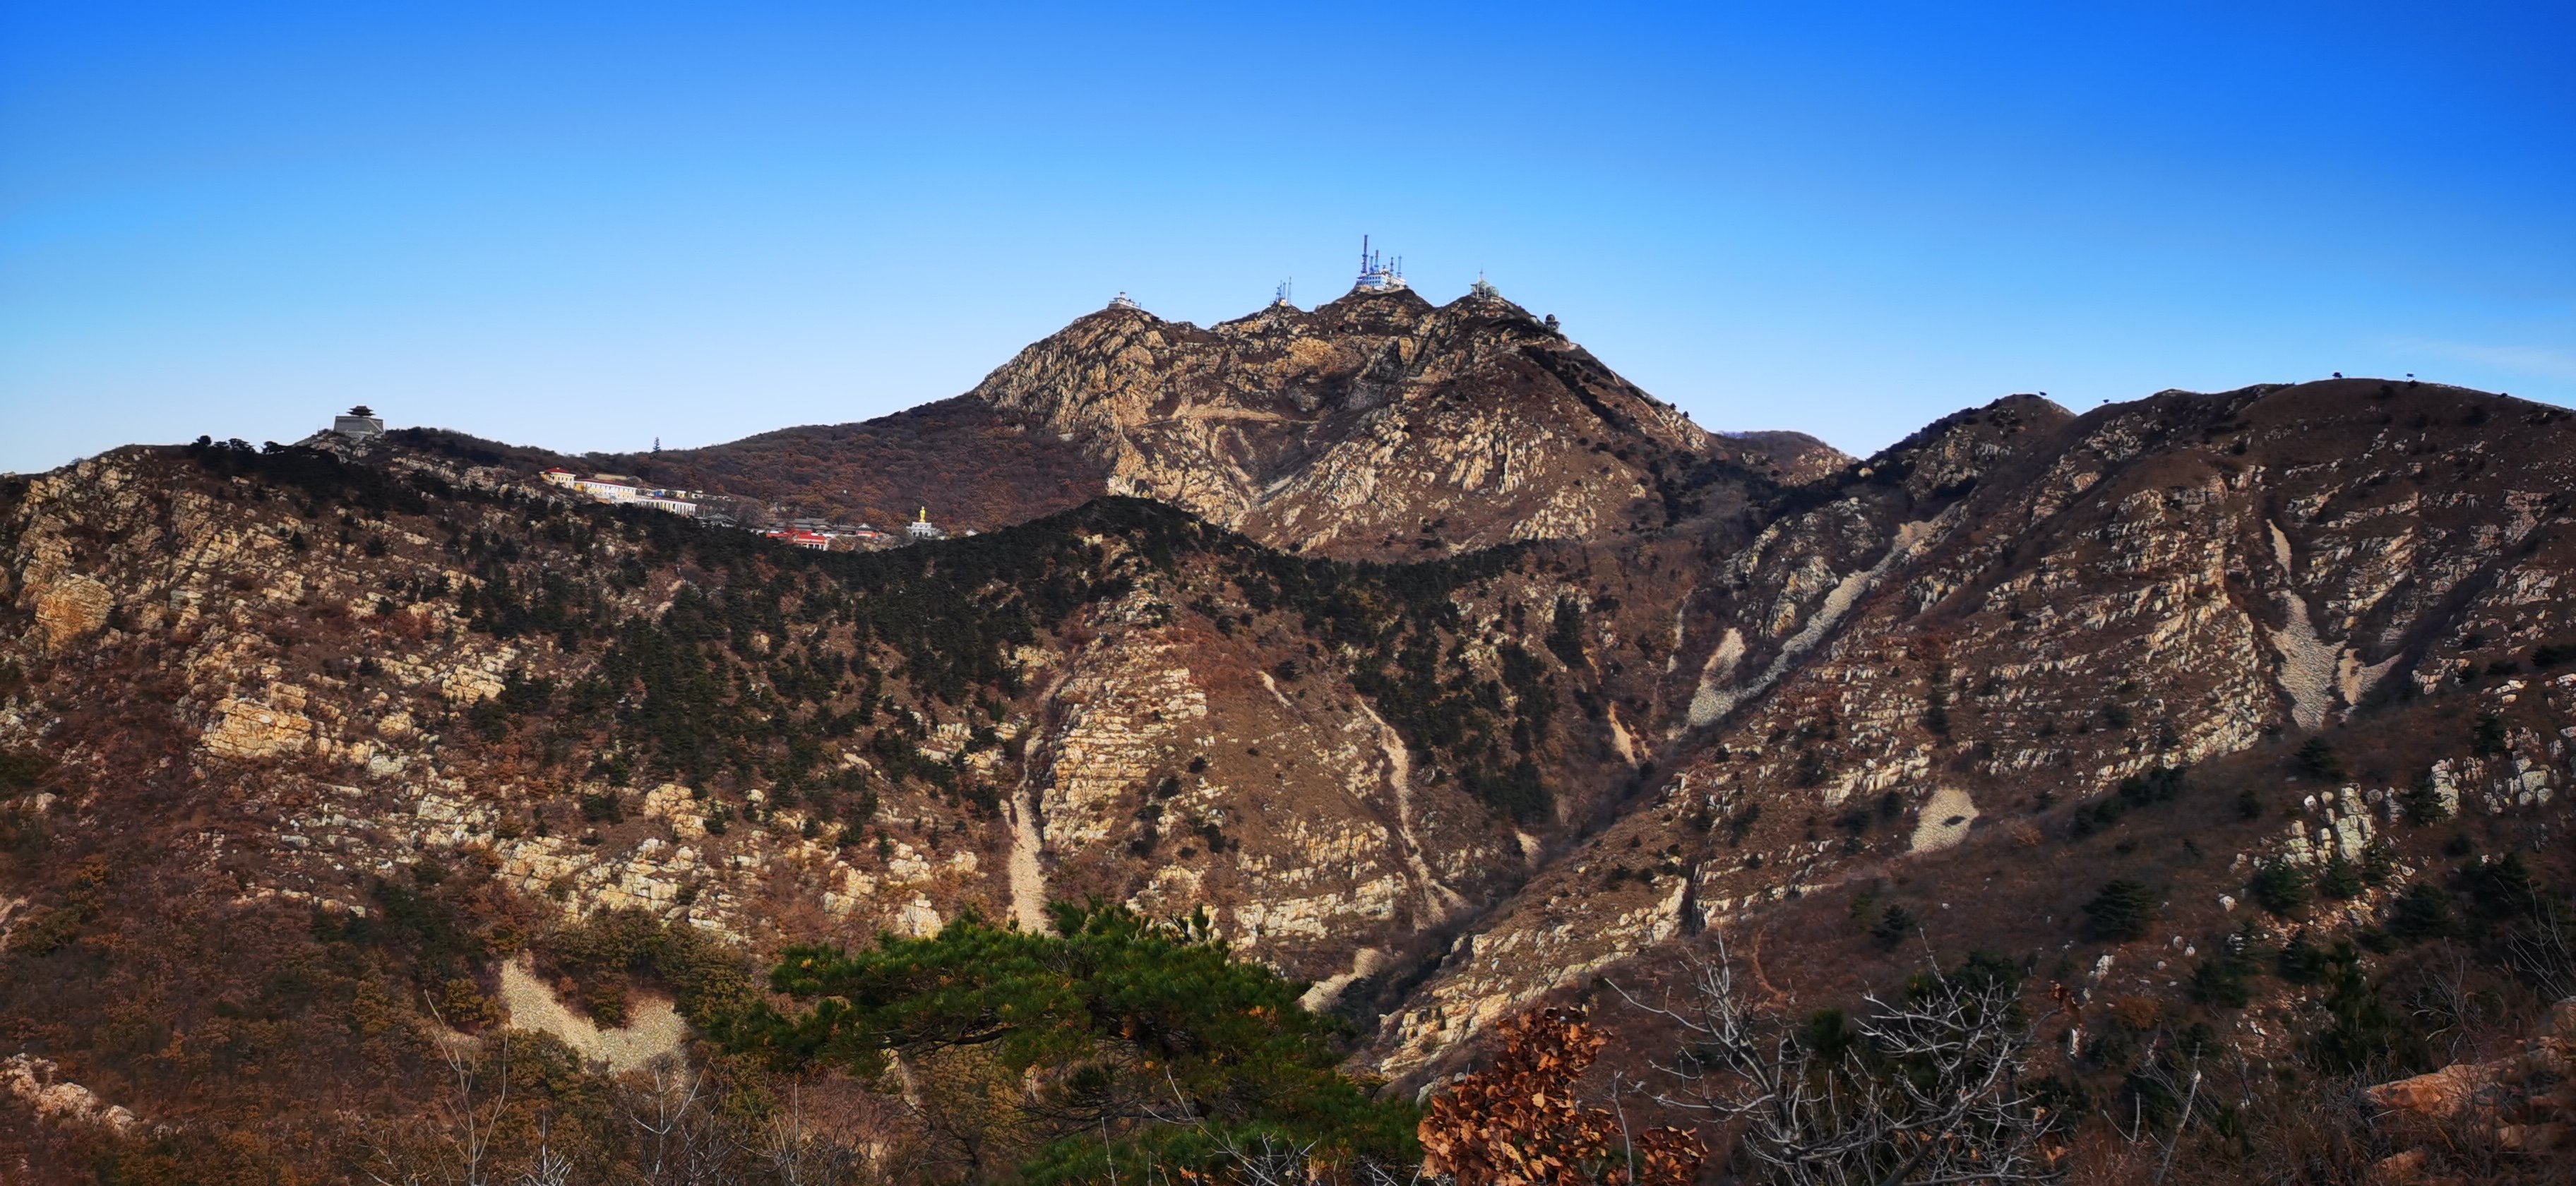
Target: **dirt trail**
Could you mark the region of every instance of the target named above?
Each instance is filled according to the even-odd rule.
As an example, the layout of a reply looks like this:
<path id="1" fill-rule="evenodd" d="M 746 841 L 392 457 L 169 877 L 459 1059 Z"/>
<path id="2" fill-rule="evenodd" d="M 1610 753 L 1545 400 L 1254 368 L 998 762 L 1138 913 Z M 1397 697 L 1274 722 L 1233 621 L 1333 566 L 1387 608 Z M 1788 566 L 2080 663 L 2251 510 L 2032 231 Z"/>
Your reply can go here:
<path id="1" fill-rule="evenodd" d="M 1025 931 L 1040 932 L 1048 926 L 1046 914 L 1046 886 L 1039 860 L 1042 841 L 1037 824 L 1036 795 L 1024 776 L 1011 804 L 1012 843 L 1008 864 L 1012 917 Z"/>
<path id="2" fill-rule="evenodd" d="M 1031 738 L 1023 760 L 1020 780 L 1010 803 L 1011 846 L 1007 866 L 1012 918 L 1025 932 L 1042 933 L 1050 928 L 1046 910 L 1048 894 L 1042 863 L 1043 838 L 1035 779 L 1037 771 L 1045 765 L 1043 735 Z M 1040 728 L 1052 718 L 1057 696 L 1067 677 L 1067 672 L 1059 672 L 1040 696 L 1034 718 Z"/>

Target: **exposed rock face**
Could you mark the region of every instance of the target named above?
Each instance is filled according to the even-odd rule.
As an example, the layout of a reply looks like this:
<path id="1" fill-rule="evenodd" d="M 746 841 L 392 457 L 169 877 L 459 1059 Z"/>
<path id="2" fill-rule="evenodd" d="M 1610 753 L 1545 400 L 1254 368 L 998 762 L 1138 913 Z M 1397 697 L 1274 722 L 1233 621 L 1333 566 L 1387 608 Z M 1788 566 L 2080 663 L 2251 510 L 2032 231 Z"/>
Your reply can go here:
<path id="1" fill-rule="evenodd" d="M 503 964 L 499 974 L 501 999 L 513 1028 L 551 1035 L 590 1062 L 605 1064 L 615 1074 L 643 1068 L 654 1059 L 680 1050 L 689 1030 L 668 999 L 650 997 L 634 1003 L 624 1026 L 605 1027 L 567 1007 L 522 959 Z"/>
<path id="2" fill-rule="evenodd" d="M 1386 1069 L 1420 1068 L 1486 1021 L 1684 931 L 1744 924 L 1772 903 L 1886 875 L 1923 846 L 1877 822 L 1911 820 L 1917 838 L 1959 816 L 1969 836 L 2049 820 L 2032 808 L 2104 795 L 2125 778 L 2242 753 L 2283 732 L 2331 727 L 2362 707 L 2452 690 L 2518 649 L 2576 634 L 2576 605 L 2559 593 L 2576 561 L 2576 426 L 2567 412 L 2447 390 L 2350 381 L 2202 396 L 2170 394 L 2077 417 L 2023 398 L 1951 418 L 1866 463 L 1822 506 L 1774 521 L 1689 594 L 1663 704 L 1672 773 L 1650 798 L 1554 865 L 1486 920 L 1380 1035 Z M 2484 691 L 2491 711 L 2533 711 L 2530 747 L 2483 759 L 2450 758 L 2425 777 L 2446 799 L 2475 784 L 2488 811 L 2537 811 L 2566 776 L 2576 699 L 2506 681 Z M 2397 789 L 2316 796 L 2270 847 L 2285 860 L 2320 861 L 2323 844 L 2355 860 Z M 1602 884 L 1608 869 L 1648 875 Z"/>
<path id="3" fill-rule="evenodd" d="M 52 1061 L 19 1053 L 0 1061 L 0 1084 L 20 1104 L 31 1109 L 38 1120 L 54 1124 L 103 1127 L 122 1134 L 137 1128 L 139 1121 L 127 1108 L 106 1103 L 86 1086 L 57 1078 L 60 1068 Z"/>
<path id="4" fill-rule="evenodd" d="M 1803 433 L 1784 431 L 1751 431 L 1721 433 L 1725 443 L 1759 452 L 1780 466 L 1780 480 L 1795 485 L 1826 478 L 1856 463 L 1855 459 L 1819 439 Z"/>
<path id="5" fill-rule="evenodd" d="M 80 639 L 97 632 L 105 625 L 113 604 L 112 593 L 103 585 L 84 576 L 72 576 L 53 584 L 35 597 L 35 615 L 49 650 L 59 652 Z"/>
<path id="6" fill-rule="evenodd" d="M 33 483 L 10 508 L 5 529 L 18 557 L 64 556 L 70 538 L 117 540 L 43 576 L 44 588 L 117 587 L 138 605 L 178 607 L 92 641 L 76 663 L 32 632 L 12 655 L 90 706 L 103 737 L 172 739 L 138 783 L 110 783 L 103 800 L 222 786 L 225 806 L 211 825 L 163 834 L 154 860 L 237 869 L 238 909 L 289 904 L 364 918 L 377 909 L 372 884 L 458 860 L 568 917 L 633 909 L 759 946 L 785 935 L 860 941 L 880 931 L 926 934 L 967 909 L 1040 923 L 1045 900 L 1097 895 L 1163 915 L 1202 909 L 1242 948 L 1319 980 L 1350 980 L 1419 950 L 1427 933 L 1507 891 L 1525 869 L 1527 841 L 1392 726 L 1256 568 L 1198 553 L 1175 565 L 1115 531 L 1087 537 L 1076 582 L 1118 591 L 1010 652 L 1017 692 L 952 705 L 900 675 L 901 662 L 809 620 L 767 622 L 727 644 L 736 663 L 844 653 L 895 672 L 863 732 L 817 754 L 839 785 L 866 788 L 876 817 L 854 820 L 756 779 L 633 777 L 604 770 L 622 728 L 547 743 L 512 722 L 535 680 L 559 690 L 603 675 L 596 638 L 498 628 L 484 598 L 581 572 L 589 621 L 656 621 L 682 593 L 732 581 L 593 522 L 591 509 L 542 502 L 529 512 L 489 476 L 396 448 L 373 458 L 456 495 L 414 511 L 346 521 L 249 478 L 214 478 L 185 457 L 141 451 Z M 1525 564 L 1462 590 L 1480 631 L 1500 630 L 1500 602 L 1552 605 L 1570 586 Z M 1007 823 L 946 788 L 886 771 L 896 747 L 917 753 L 1026 814 Z M 1553 727 L 1529 743 L 1542 757 L 1599 748 L 1582 725 Z M 20 699 L 5 720 L 0 747 L 40 741 Z M 1567 805 L 1595 802 L 1594 778 L 1559 783 Z M 56 736 L 81 763 L 132 761 Z M 1481 642 L 1463 662 L 1490 672 L 1501 658 Z M 846 709 L 862 685 L 849 678 L 831 696 Z M 929 550 L 867 560 L 898 569 Z M 596 574 L 632 568 L 638 581 L 602 582 Z M 650 694 L 615 692 L 631 714 Z M 1551 688 L 1548 714 L 1576 716 Z M 1199 531 L 1174 511 L 1155 520 Z"/>
<path id="7" fill-rule="evenodd" d="M 203 745 L 214 756 L 233 759 L 266 758 L 303 751 L 312 739 L 315 723 L 300 712 L 306 700 L 306 690 L 289 683 L 269 686 L 266 703 L 228 696 L 216 703 L 214 723 L 204 732 Z"/>
<path id="8" fill-rule="evenodd" d="M 2576 1146 L 2576 1042 L 2576 997 L 2556 1003 L 2546 1029 L 2519 1052 L 2485 1062 L 2453 1064 L 2432 1072 L 2375 1086 L 2362 1093 L 2365 1101 L 2377 1111 L 2377 1126 L 2397 1140 L 2421 1139 L 2426 1145 L 2451 1144 L 2462 1128 L 2510 1153 L 2550 1153 Z M 2417 1148 L 2391 1155 L 2374 1168 L 2379 1180 L 2394 1184 L 2428 1181 L 2429 1149 Z"/>
<path id="9" fill-rule="evenodd" d="M 2026 396 L 1958 414 L 1857 465 L 1797 444 L 1709 437 L 1507 303 L 1476 297 L 1439 309 L 1397 292 L 1197 329 L 1122 309 L 1090 316 L 993 373 L 974 402 L 1099 466 L 1105 486 L 1174 504 L 1250 538 L 1118 498 L 1011 531 L 868 557 L 810 557 L 740 535 L 555 500 L 523 471 L 389 442 L 356 467 L 127 449 L 4 492 L 0 747 L 41 751 L 59 772 L 5 805 L 65 845 L 116 842 L 123 866 L 221 884 L 218 924 L 293 911 L 299 928 L 386 910 L 384 887 L 470 868 L 540 913 L 639 910 L 766 958 L 787 942 L 925 933 L 968 911 L 1035 924 L 1044 900 L 1095 896 L 1166 916 L 1200 911 L 1239 950 L 1317 983 L 1308 1000 L 1378 1027 L 1363 1062 L 1414 1081 L 1440 1072 L 1494 1020 L 1709 928 L 1753 933 L 1825 893 L 1849 901 L 1911 879 L 1936 926 L 1951 897 L 2025 951 L 2070 949 L 2073 905 L 2128 855 L 2079 847 L 2081 811 L 2162 795 L 2159 770 L 2234 770 L 2255 810 L 2215 809 L 2171 876 L 2174 952 L 2236 921 L 2254 867 L 2363 861 L 2412 810 L 2549 822 L 2576 774 L 2576 674 L 2524 669 L 2545 645 L 2576 641 L 2576 427 L 2565 412 L 2463 391 L 2354 382 L 2155 398 L 2078 415 Z M 13 962 L 27 933 L 63 950 L 114 879 L 53 860 L 0 889 Z M 2173 993 L 2163 952 L 2082 952 L 2088 992 Z M 2291 750 L 2311 734 L 2373 747 L 2348 770 L 2292 773 Z"/>
<path id="10" fill-rule="evenodd" d="M 1469 296 L 1437 309 L 1409 290 L 1355 293 L 1309 312 L 1281 306 L 1204 330 L 1125 307 L 1095 313 L 1026 350 L 979 385 L 973 396 L 1080 446 L 1107 466 L 1111 490 L 1164 500 L 1272 545 L 1349 556 L 1402 558 L 1528 539 L 1594 539 L 1669 523 L 1680 511 L 1664 502 L 1686 471 L 1722 454 L 1747 474 L 1781 475 L 1769 447 L 1785 447 L 1798 469 L 1813 470 L 1815 452 L 1780 441 L 1733 449 L 1615 375 L 1584 351 L 1500 297 Z"/>
<path id="11" fill-rule="evenodd" d="M 1788 431 L 1711 435 L 1506 299 L 1474 294 L 1436 308 L 1411 290 L 1358 291 L 1309 312 L 1280 304 L 1206 329 L 1120 305 L 1086 316 L 1024 350 L 967 394 L 862 423 L 785 429 L 707 448 L 575 458 L 416 429 L 394 439 L 474 462 L 602 469 L 885 525 L 927 506 L 941 524 L 989 530 L 1067 509 L 1106 492 L 1159 499 L 1274 546 L 1348 558 L 1416 560 L 1518 540 L 1594 540 L 1661 528 L 1703 511 L 1737 512 L 1748 495 L 1831 476 L 1852 460 L 1814 437 Z"/>

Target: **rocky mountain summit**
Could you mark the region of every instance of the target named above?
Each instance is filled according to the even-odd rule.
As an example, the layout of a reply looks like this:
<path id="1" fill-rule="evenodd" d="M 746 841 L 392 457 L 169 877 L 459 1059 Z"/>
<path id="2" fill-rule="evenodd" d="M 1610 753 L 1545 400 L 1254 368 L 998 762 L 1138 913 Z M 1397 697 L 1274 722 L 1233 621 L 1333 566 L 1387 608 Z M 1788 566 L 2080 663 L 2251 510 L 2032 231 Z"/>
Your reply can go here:
<path id="1" fill-rule="evenodd" d="M 789 944 L 929 933 L 970 916 L 1044 928 L 1047 902 L 1097 900 L 1207 928 L 1351 1024 L 1350 1066 L 1405 1091 L 1447 1082 L 1505 1017 L 1578 1004 L 1624 1035 L 1600 1073 L 1645 1073 L 1659 1022 L 1618 1011 L 1724 941 L 1771 1001 L 1847 1002 L 1968 954 L 2055 990 L 2062 1090 L 2143 1093 L 2183 1047 L 2397 1078 L 2522 1038 L 2506 1002 L 2566 997 L 2566 809 L 2576 753 L 2576 412 L 2453 388 L 2365 379 L 2156 396 L 2079 415 L 2029 395 L 1954 414 L 1858 462 L 1793 439 L 1710 435 L 1504 300 L 1480 294 L 1438 308 L 1401 288 L 1199 328 L 1113 307 L 1028 348 L 965 398 L 847 432 L 753 438 L 829 459 L 764 496 L 832 501 L 875 448 L 905 483 L 947 482 L 954 441 L 1019 450 L 1027 482 L 990 496 L 995 531 L 876 554 L 816 553 L 654 512 L 578 502 L 533 479 L 540 455 L 424 433 L 367 448 L 132 447 L 0 489 L 0 1009 L 29 1100 L 0 1132 L 266 1134 L 282 1115 L 325 1144 L 339 1113 L 401 1107 L 407 1086 L 347 1069 L 419 1066 L 421 1028 L 511 1023 L 638 1066 Z M 2363 1001 L 2448 992 L 2445 1050 L 2371 1021 Z M 656 456 L 672 482 L 732 465 L 722 449 Z M 2501 971 L 2437 984 L 2440 943 Z"/>
<path id="2" fill-rule="evenodd" d="M 1478 292 L 1436 308 L 1411 289 L 1360 290 L 1308 312 L 1284 303 L 1207 328 L 1164 320 L 1128 303 L 1090 314 L 1025 349 L 966 395 L 861 425 L 791 429 L 708 448 L 594 460 L 669 483 L 789 501 L 819 512 L 889 520 L 925 502 L 961 523 L 990 528 L 1055 512 L 1101 492 L 1159 499 L 1270 546 L 1355 559 L 1413 560 L 1522 540 L 1588 540 L 1663 527 L 1756 485 L 1818 478 L 1851 460 L 1811 437 L 1785 431 L 1716 436 L 1627 382 L 1557 330 L 1501 297 Z"/>
<path id="3" fill-rule="evenodd" d="M 1620 378 L 1558 332 L 1499 296 L 1474 294 L 1437 308 L 1409 289 L 1358 291 L 1306 313 L 1284 304 L 1203 330 L 1123 306 L 1101 311 L 1028 348 L 977 386 L 974 397 L 1078 445 L 1106 465 L 1113 491 L 1165 501 L 1274 547 L 1397 560 L 1531 539 L 1590 540 L 1668 525 L 1699 509 L 1689 496 L 1719 480 L 1735 486 L 1782 472 L 1764 446 L 1726 443 Z"/>

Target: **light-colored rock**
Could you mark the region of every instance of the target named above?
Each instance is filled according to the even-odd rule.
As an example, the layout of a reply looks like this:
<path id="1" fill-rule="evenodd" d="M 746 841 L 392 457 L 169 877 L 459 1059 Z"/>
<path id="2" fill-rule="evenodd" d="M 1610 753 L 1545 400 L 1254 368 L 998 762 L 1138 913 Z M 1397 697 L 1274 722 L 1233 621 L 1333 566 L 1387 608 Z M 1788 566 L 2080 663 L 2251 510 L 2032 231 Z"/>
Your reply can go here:
<path id="1" fill-rule="evenodd" d="M 5 1087 L 9 1095 L 32 1109 L 39 1120 L 54 1124 L 104 1127 L 121 1134 L 133 1131 L 139 1123 L 133 1113 L 121 1106 L 107 1104 L 85 1085 L 56 1078 L 60 1067 L 53 1061 L 20 1053 L 0 1061 L 0 1087 Z"/>
<path id="2" fill-rule="evenodd" d="M 602 1064 L 613 1074 L 639 1069 L 657 1058 L 678 1052 L 689 1029 L 668 998 L 641 992 L 630 997 L 627 1026 L 602 1028 L 594 1020 L 567 1007 L 536 974 L 524 956 L 501 965 L 499 972 L 501 999 L 512 1027 L 552 1035 L 591 1063 Z"/>
<path id="3" fill-rule="evenodd" d="M 59 653 L 78 641 L 103 628 L 114 605 L 113 595 L 107 587 L 87 576 L 72 575 L 55 582 L 36 599 L 36 619 L 48 650 Z"/>
<path id="4" fill-rule="evenodd" d="M 302 689 L 280 684 L 269 689 L 266 702 L 227 697 L 217 704 L 215 721 L 204 734 L 203 743 L 209 754 L 236 760 L 254 760 L 304 752 L 314 741 L 315 723 L 301 711 L 305 697 Z"/>
<path id="5" fill-rule="evenodd" d="M 1916 852 L 1937 851 L 1955 846 L 1965 840 L 1979 812 L 1968 792 L 1957 788 L 1943 787 L 1936 790 L 1922 808 L 1909 844 L 1910 850 Z"/>

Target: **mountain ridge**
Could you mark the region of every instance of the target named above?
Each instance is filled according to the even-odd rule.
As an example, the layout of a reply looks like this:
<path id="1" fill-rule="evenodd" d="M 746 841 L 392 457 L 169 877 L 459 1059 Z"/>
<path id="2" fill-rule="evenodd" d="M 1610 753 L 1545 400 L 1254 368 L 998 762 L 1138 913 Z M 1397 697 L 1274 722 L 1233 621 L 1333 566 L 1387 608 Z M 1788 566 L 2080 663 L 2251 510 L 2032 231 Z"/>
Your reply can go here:
<path id="1" fill-rule="evenodd" d="M 1811 480 L 1850 460 L 1805 434 L 1767 432 L 1735 444 L 1697 428 L 1506 299 L 1472 294 L 1440 307 L 1402 289 L 1354 293 L 1309 311 L 1279 304 L 1205 328 L 1116 305 L 1084 315 L 1018 353 L 964 395 L 859 424 L 785 429 L 703 449 L 591 456 L 582 460 L 663 483 L 783 502 L 803 513 L 890 522 L 928 504 L 940 519 L 984 530 L 1054 512 L 1102 491 L 1161 498 L 1279 547 L 1317 547 L 1346 558 L 1396 559 L 1473 549 L 1515 539 L 1570 538 L 1670 523 L 1687 493 L 1678 473 L 1690 468 L 1702 486 Z"/>
<path id="2" fill-rule="evenodd" d="M 0 996 L 29 1050 L 138 1115 L 242 1126 L 257 1094 L 341 1091 L 328 1064 L 215 1087 L 177 1037 L 419 995 L 498 1010 L 502 957 L 557 955 L 580 919 L 636 910 L 758 960 L 789 942 L 925 932 L 964 915 L 1033 920 L 1046 900 L 1096 898 L 1205 924 L 1358 1027 L 1353 1067 L 1409 1088 L 1440 1083 L 1505 1015 L 1544 1003 L 1611 1004 L 1604 977 L 1644 985 L 1720 933 L 1750 942 L 1769 974 L 1849 998 L 1911 966 L 1873 935 L 1897 907 L 1939 951 L 1992 950 L 2081 994 L 2183 1011 L 2245 1051 L 2284 1058 L 2308 1003 L 2290 986 L 2227 1009 L 2201 1004 L 2164 965 L 2235 935 L 2280 945 L 2294 926 L 2367 928 L 2407 885 L 2438 884 L 2450 846 L 2521 852 L 2555 878 L 2575 716 L 2576 544 L 2576 412 L 2449 387 L 2362 379 L 2158 395 L 2079 413 L 2024 395 L 1947 415 L 1864 460 L 1698 429 L 1508 302 L 1391 293 L 1197 327 L 1106 309 L 1025 350 L 968 395 L 867 424 L 748 437 L 779 451 L 774 500 L 869 471 L 866 498 L 932 499 L 964 450 L 1018 450 L 992 474 L 986 534 L 865 555 L 810 553 L 651 511 L 589 505 L 533 479 L 556 455 L 422 430 L 312 448 L 132 447 L 0 487 Z M 2251 877 L 2369 863 L 2383 880 L 2311 913 L 2253 913 Z M 2152 883 L 2169 898 L 2154 936 L 2108 939 L 2073 921 L 2106 876 Z M 332 973 L 341 1004 L 293 1004 L 220 942 L 229 929 Z M 674 485 L 723 468 L 687 451 L 633 460 Z M 350 926 L 412 927 L 432 897 L 466 913 L 360 943 Z M 90 1025 L 83 976 L 109 984 L 111 1023 Z M 2070 1054 L 2068 1076 L 2122 1072 Z"/>

